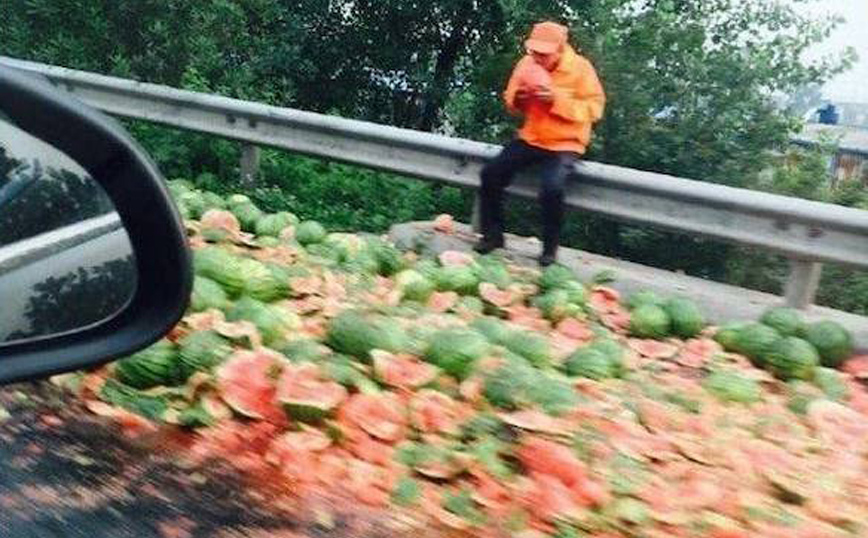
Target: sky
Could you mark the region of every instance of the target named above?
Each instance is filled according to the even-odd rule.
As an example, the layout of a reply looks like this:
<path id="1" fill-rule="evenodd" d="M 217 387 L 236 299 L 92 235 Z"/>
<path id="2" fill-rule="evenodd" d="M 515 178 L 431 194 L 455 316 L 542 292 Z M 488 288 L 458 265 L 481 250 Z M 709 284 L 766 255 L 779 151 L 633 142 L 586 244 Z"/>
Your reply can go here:
<path id="1" fill-rule="evenodd" d="M 818 0 L 806 6 L 800 6 L 799 9 L 814 14 L 835 13 L 844 17 L 846 22 L 840 25 L 827 41 L 813 48 L 809 53 L 808 58 L 837 53 L 849 46 L 853 47 L 859 56 L 857 63 L 851 70 L 830 81 L 823 89 L 824 97 L 834 101 L 844 101 L 868 103 L 868 0 Z"/>

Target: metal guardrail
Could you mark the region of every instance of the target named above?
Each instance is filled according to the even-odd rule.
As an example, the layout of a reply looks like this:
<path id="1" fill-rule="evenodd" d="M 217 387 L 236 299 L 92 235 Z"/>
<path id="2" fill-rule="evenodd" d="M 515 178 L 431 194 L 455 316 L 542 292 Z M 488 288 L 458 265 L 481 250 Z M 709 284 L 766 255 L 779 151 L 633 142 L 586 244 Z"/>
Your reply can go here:
<path id="1" fill-rule="evenodd" d="M 0 276 L 39 260 L 72 248 L 98 237 L 106 235 L 114 231 L 123 230 L 123 226 L 117 213 L 113 212 L 84 220 L 56 229 L 4 246 L 0 246 Z"/>
<path id="2" fill-rule="evenodd" d="M 498 146 L 473 141 L 211 95 L 2 57 L 0 64 L 40 75 L 88 104 L 107 113 L 238 140 L 246 144 L 247 176 L 251 162 L 258 160 L 250 145 L 262 145 L 465 187 L 478 188 L 480 167 L 499 150 Z M 786 292 L 787 304 L 804 308 L 812 302 L 819 279 L 821 261 L 868 269 L 868 212 L 843 207 L 592 162 L 581 162 L 576 169 L 577 179 L 567 184 L 566 201 L 569 208 L 589 211 L 612 218 L 764 249 L 790 258 L 792 269 Z M 537 194 L 528 176 L 519 178 L 508 192 L 527 197 Z"/>

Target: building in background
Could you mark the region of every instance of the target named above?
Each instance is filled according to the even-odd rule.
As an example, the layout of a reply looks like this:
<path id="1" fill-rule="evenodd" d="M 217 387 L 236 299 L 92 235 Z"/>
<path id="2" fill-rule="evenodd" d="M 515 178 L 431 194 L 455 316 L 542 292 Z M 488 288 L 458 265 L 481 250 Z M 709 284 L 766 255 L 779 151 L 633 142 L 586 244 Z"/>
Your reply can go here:
<path id="1" fill-rule="evenodd" d="M 868 123 L 868 104 L 858 103 L 836 102 L 824 105 L 807 117 L 808 122 L 800 133 L 793 139 L 793 143 L 806 147 L 814 147 L 819 144 L 832 143 L 837 144 L 837 151 L 831 158 L 829 164 L 835 183 L 851 181 L 858 181 L 868 187 Z"/>

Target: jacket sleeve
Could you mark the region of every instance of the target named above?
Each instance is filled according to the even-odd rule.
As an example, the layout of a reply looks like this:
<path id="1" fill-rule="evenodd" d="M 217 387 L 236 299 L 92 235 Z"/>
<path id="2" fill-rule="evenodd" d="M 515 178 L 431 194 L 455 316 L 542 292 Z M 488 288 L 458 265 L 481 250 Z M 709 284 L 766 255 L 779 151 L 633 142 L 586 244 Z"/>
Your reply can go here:
<path id="1" fill-rule="evenodd" d="M 522 113 L 522 111 L 515 101 L 515 95 L 519 88 L 520 73 L 528 60 L 533 61 L 528 57 L 523 57 L 516 65 L 513 70 L 506 88 L 503 95 L 503 98 L 507 109 L 511 114 L 518 115 Z"/>
<path id="2" fill-rule="evenodd" d="M 605 105 L 605 96 L 602 86 L 594 69 L 590 62 L 583 60 L 578 78 L 578 82 L 574 88 L 562 89 L 555 89 L 551 113 L 571 121 L 582 123 L 592 123 L 598 121 L 602 118 Z"/>

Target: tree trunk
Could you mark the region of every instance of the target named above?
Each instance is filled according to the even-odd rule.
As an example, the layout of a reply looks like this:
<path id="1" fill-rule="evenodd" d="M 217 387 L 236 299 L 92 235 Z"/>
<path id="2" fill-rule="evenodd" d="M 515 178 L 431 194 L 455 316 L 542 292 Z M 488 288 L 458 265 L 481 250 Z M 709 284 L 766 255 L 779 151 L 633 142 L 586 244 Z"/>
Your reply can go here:
<path id="1" fill-rule="evenodd" d="M 452 32 L 446 40 L 438 55 L 433 78 L 422 112 L 417 128 L 424 131 L 431 131 L 435 128 L 439 112 L 442 108 L 448 96 L 450 84 L 458 61 L 462 51 L 467 43 L 468 36 L 467 31 L 473 8 L 473 2 L 469 0 L 463 3 L 454 20 L 455 26 Z"/>

